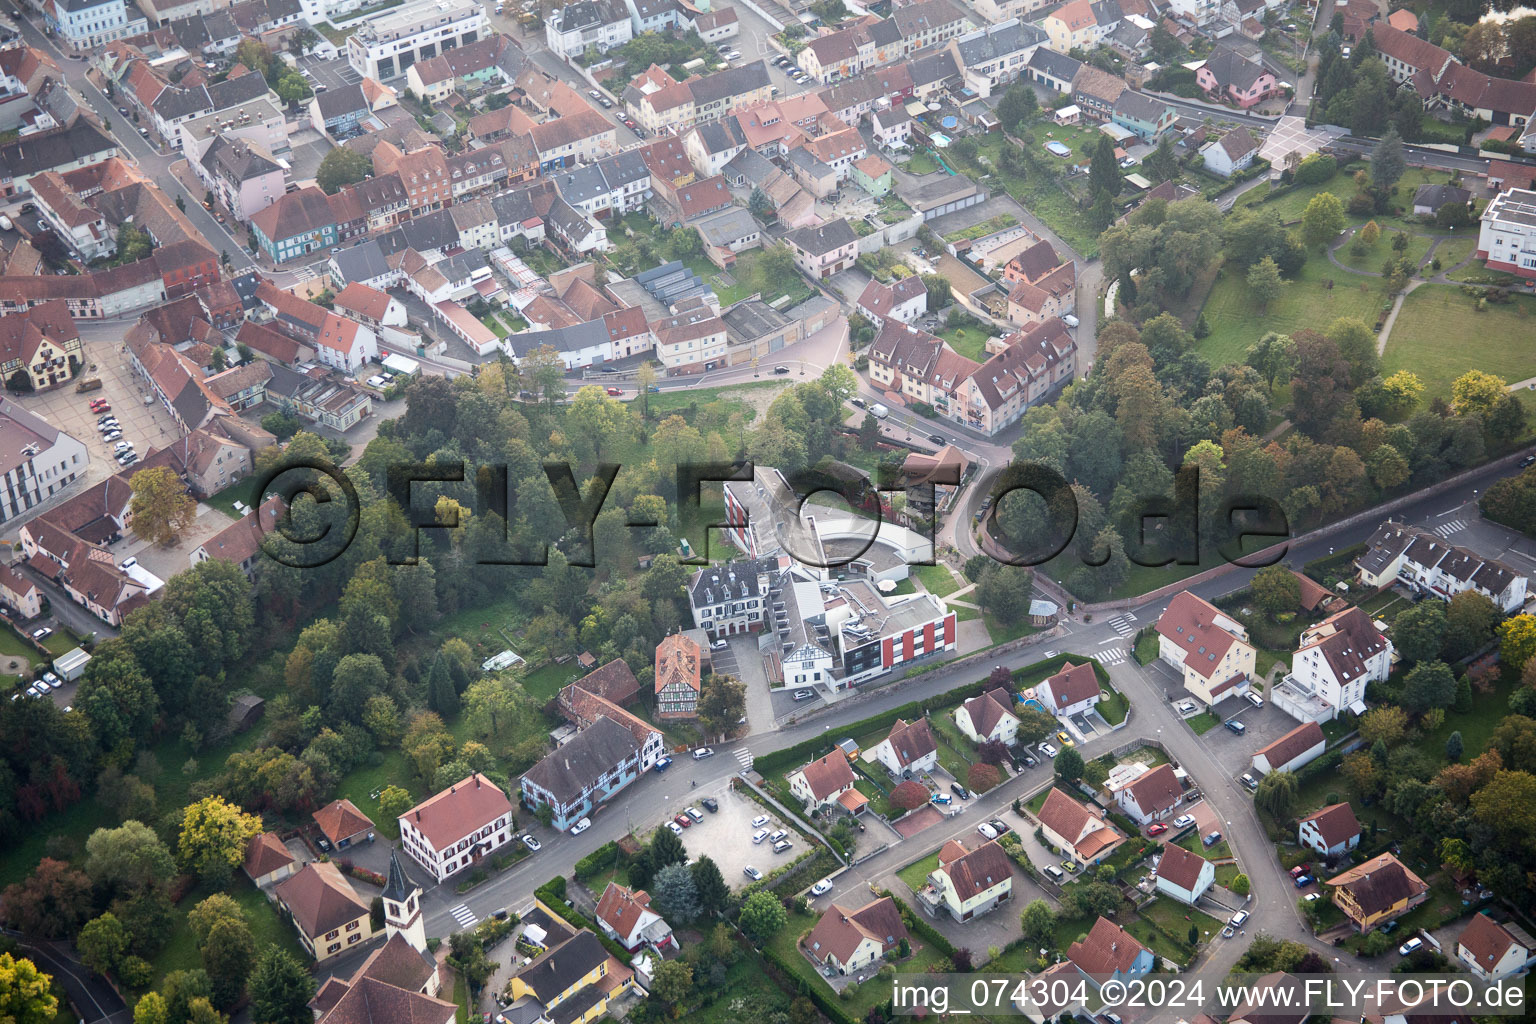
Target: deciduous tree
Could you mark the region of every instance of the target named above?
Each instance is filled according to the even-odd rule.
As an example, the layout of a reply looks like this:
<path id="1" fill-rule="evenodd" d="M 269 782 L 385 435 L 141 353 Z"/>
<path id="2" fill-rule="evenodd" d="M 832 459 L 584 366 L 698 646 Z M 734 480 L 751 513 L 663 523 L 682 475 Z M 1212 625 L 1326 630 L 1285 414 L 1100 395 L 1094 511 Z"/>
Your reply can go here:
<path id="1" fill-rule="evenodd" d="M 186 486 L 170 467 L 156 466 L 136 472 L 130 480 L 132 523 L 134 534 L 160 546 L 168 545 L 188 528 L 196 514 L 196 503 L 188 494 Z"/>
<path id="2" fill-rule="evenodd" d="M 783 928 L 787 923 L 787 913 L 778 899 L 769 890 L 757 889 L 744 902 L 737 923 L 748 937 L 759 944 L 764 943 Z"/>
<path id="3" fill-rule="evenodd" d="M 51 992 L 52 979 L 50 975 L 40 972 L 32 960 L 14 956 L 9 952 L 0 952 L 0 1019 L 9 1024 L 52 1024 L 58 1011 L 58 1000 Z"/>
<path id="4" fill-rule="evenodd" d="M 211 883 L 221 884 L 243 860 L 248 841 L 262 830 L 259 817 L 245 813 L 238 805 L 228 803 L 221 796 L 213 795 L 196 802 L 187 807 L 182 823 L 178 845 L 178 855 L 184 868 Z"/>
<path id="5" fill-rule="evenodd" d="M 1303 236 L 1309 246 L 1315 248 L 1323 248 L 1334 240 L 1345 227 L 1345 214 L 1343 204 L 1330 192 L 1321 192 L 1311 199 L 1303 212 L 1302 223 Z"/>
<path id="6" fill-rule="evenodd" d="M 307 1005 L 315 991 L 315 980 L 291 954 L 275 946 L 266 946 L 260 954 L 250 979 L 251 1015 L 254 1024 L 311 1024 L 314 1015 Z"/>
<path id="7" fill-rule="evenodd" d="M 1271 615 L 1297 610 L 1300 605 L 1300 585 L 1295 575 L 1285 567 L 1277 564 L 1263 568 L 1257 572 L 1250 583 L 1250 591 L 1256 605 Z"/>
<path id="8" fill-rule="evenodd" d="M 1454 410 L 1462 415 L 1484 416 L 1490 413 L 1496 405 L 1507 393 L 1507 384 L 1501 377 L 1478 370 L 1470 370 L 1452 383 L 1452 397 Z"/>

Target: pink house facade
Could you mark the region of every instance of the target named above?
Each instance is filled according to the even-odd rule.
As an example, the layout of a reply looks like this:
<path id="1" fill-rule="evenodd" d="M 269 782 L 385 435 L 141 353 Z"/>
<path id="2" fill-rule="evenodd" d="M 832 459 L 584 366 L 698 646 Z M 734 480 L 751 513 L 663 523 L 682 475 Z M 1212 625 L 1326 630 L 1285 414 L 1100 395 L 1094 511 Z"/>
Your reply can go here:
<path id="1" fill-rule="evenodd" d="M 1234 104 L 1242 109 L 1247 109 L 1267 98 L 1280 93 L 1279 82 L 1271 72 L 1230 50 L 1220 49 L 1197 72 L 1197 83 L 1209 98 Z"/>

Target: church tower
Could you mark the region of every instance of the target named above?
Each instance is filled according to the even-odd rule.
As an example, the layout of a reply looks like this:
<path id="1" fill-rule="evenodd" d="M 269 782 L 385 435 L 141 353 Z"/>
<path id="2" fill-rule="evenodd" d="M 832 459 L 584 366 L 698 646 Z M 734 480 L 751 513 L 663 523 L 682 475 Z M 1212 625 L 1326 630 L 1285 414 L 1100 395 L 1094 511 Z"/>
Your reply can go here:
<path id="1" fill-rule="evenodd" d="M 389 871 L 386 885 L 381 895 L 386 919 L 386 931 L 391 935 L 399 933 L 419 952 L 425 954 L 427 947 L 425 931 L 421 908 L 422 889 L 410 882 L 398 861 L 396 851 L 391 851 Z"/>

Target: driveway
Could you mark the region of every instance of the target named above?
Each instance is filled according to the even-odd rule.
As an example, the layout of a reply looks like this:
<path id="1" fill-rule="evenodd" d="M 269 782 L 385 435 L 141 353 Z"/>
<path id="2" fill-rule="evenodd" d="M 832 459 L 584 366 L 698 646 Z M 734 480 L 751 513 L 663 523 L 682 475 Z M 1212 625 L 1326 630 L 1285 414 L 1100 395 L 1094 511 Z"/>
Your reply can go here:
<path id="1" fill-rule="evenodd" d="M 120 563 L 132 555 L 147 570 L 164 581 L 191 567 L 191 553 L 215 535 L 235 522 L 223 512 L 208 505 L 199 503 L 192 524 L 178 534 L 169 546 L 156 545 L 129 532 L 109 549 Z"/>
<path id="2" fill-rule="evenodd" d="M 1294 729 L 1300 724 L 1267 702 L 1263 708 L 1255 708 L 1244 698 L 1234 698 L 1221 703 L 1219 710 L 1225 721 L 1239 721 L 1245 725 L 1245 733 L 1240 736 L 1223 727 L 1210 730 L 1203 737 L 1210 755 L 1234 778 L 1252 769 L 1252 755 L 1260 749 Z"/>

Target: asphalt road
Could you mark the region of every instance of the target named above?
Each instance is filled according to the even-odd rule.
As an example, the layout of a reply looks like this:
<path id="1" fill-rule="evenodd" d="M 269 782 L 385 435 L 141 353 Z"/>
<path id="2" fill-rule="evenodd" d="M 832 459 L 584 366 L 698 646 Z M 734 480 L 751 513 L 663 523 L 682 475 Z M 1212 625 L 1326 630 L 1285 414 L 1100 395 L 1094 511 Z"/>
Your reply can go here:
<path id="1" fill-rule="evenodd" d="M 56 943 L 28 939 L 6 928 L 5 933 L 17 939 L 23 953 L 31 959 L 40 970 L 53 976 L 65 989 L 75 1009 L 82 1015 L 81 1020 L 90 1023 L 127 1024 L 132 1018 L 131 1012 L 109 983 L 73 958 L 68 951 Z"/>

